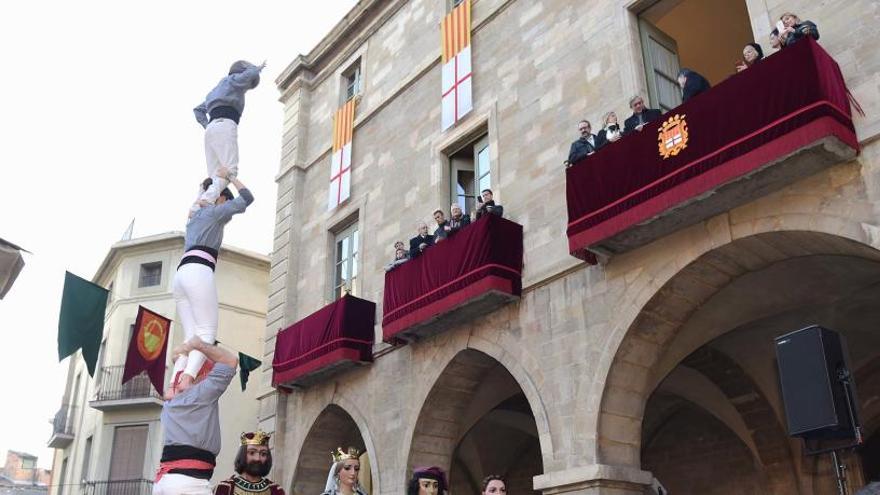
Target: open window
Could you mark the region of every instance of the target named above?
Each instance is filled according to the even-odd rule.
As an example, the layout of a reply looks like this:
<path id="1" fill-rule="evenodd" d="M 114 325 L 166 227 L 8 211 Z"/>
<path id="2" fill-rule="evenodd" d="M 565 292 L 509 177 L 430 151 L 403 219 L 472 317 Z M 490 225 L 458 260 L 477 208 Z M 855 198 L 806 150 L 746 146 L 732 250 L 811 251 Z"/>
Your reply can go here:
<path id="1" fill-rule="evenodd" d="M 694 70 L 706 77 L 711 84 L 715 85 L 736 72 L 736 65 L 742 58 L 742 48 L 748 43 L 755 41 L 745 0 L 650 0 L 637 4 L 636 9 L 651 107 L 666 111 L 681 104 L 681 93 L 676 80 L 679 69 L 683 67 Z"/>
<path id="2" fill-rule="evenodd" d="M 475 210 L 477 198 L 481 190 L 492 188 L 490 154 L 488 135 L 484 135 L 474 141 L 470 142 L 457 151 L 449 155 L 450 171 L 450 197 L 462 207 L 463 213 L 468 214 Z"/>
<path id="3" fill-rule="evenodd" d="M 354 62 L 341 74 L 341 93 L 340 104 L 343 104 L 361 93 L 362 85 L 362 78 L 361 59 L 359 58 Z"/>

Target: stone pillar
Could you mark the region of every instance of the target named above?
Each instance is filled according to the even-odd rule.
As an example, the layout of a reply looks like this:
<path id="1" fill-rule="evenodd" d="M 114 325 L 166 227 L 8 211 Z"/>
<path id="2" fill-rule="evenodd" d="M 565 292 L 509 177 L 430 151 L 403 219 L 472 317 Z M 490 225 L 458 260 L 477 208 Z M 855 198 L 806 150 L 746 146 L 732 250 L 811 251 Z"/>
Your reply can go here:
<path id="1" fill-rule="evenodd" d="M 631 467 L 593 464 L 560 471 L 552 472 L 539 475 L 534 477 L 534 489 L 545 495 L 565 494 L 570 495 L 644 495 L 651 492 L 646 491 L 650 486 L 653 479 L 652 473 Z"/>

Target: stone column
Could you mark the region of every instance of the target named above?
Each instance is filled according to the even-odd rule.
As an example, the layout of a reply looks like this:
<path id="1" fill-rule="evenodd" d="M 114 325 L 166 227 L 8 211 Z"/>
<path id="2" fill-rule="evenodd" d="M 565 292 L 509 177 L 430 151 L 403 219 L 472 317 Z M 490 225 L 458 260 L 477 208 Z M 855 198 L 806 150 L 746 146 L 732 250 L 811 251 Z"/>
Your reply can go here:
<path id="1" fill-rule="evenodd" d="M 596 464 L 592 464 L 560 471 L 550 472 L 534 477 L 534 489 L 545 495 L 565 494 L 570 495 L 646 495 L 653 479 L 652 473 L 631 467 Z"/>

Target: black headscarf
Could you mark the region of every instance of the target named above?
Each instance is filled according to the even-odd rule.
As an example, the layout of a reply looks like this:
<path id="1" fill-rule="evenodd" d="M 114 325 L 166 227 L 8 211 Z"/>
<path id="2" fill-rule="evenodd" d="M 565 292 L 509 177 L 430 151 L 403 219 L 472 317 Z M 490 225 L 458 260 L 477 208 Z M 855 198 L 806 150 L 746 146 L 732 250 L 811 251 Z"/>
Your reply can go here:
<path id="1" fill-rule="evenodd" d="M 756 51 L 758 55 L 757 60 L 756 58 L 755 62 L 762 60 L 764 57 L 763 51 L 761 45 L 757 43 L 748 43 L 747 46 L 749 46 L 753 47 Z"/>
<path id="2" fill-rule="evenodd" d="M 685 102 L 691 98 L 709 89 L 711 86 L 706 78 L 693 70 L 682 68 L 679 72 L 679 77 L 684 76 L 686 79 L 684 86 L 682 89 L 682 101 Z"/>

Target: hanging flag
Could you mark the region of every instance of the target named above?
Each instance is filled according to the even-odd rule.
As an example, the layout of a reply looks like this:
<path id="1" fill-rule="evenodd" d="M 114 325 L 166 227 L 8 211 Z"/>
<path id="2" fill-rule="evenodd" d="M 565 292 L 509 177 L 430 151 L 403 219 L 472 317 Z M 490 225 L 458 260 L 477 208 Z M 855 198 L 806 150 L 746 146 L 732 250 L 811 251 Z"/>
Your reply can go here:
<path id="1" fill-rule="evenodd" d="M 262 362 L 239 351 L 239 359 L 241 390 L 245 391 L 247 382 L 248 382 L 250 372 L 256 370 L 261 366 Z"/>
<path id="2" fill-rule="evenodd" d="M 442 83 L 442 106 L 441 127 L 444 132 L 473 109 L 472 92 L 471 43 L 471 0 L 464 0 L 447 15 L 441 22 Z"/>
<path id="3" fill-rule="evenodd" d="M 328 210 L 332 210 L 349 198 L 350 194 L 352 145 L 354 113 L 357 99 L 352 97 L 335 113 L 334 122 L 331 164 L 331 174 L 328 195 Z"/>
<path id="4" fill-rule="evenodd" d="M 89 281 L 81 278 L 69 272 L 66 272 L 59 319 L 58 336 L 58 345 L 59 361 L 81 349 L 90 376 L 94 376 L 99 351 L 102 337 L 108 290 Z"/>
<path id="5" fill-rule="evenodd" d="M 139 306 L 134 329 L 130 341 L 122 378 L 122 385 L 145 370 L 151 382 L 161 396 L 164 392 L 164 378 L 167 347 L 170 330 L 171 320 L 142 306 Z"/>

